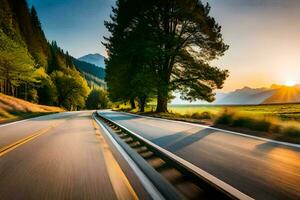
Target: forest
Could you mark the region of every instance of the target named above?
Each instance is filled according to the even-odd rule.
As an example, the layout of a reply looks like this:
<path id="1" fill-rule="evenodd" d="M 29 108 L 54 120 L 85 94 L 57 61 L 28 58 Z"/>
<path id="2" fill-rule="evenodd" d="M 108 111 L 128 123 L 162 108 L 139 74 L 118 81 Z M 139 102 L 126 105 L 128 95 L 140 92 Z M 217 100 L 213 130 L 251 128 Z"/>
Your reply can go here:
<path id="1" fill-rule="evenodd" d="M 101 79 L 104 75 L 104 71 L 98 79 L 97 77 L 98 73 L 92 70 L 85 72 L 89 64 L 78 61 L 59 47 L 55 41 L 49 42 L 46 38 L 36 11 L 34 7 L 29 8 L 26 0 L 0 0 L 0 88 L 2 93 L 23 99 L 28 101 L 45 105 L 53 105 L 63 107 L 68 110 L 76 110 L 84 108 L 87 99 L 92 89 L 98 92 L 103 92 L 99 87 L 105 85 Z M 75 60 L 78 66 L 73 65 Z"/>

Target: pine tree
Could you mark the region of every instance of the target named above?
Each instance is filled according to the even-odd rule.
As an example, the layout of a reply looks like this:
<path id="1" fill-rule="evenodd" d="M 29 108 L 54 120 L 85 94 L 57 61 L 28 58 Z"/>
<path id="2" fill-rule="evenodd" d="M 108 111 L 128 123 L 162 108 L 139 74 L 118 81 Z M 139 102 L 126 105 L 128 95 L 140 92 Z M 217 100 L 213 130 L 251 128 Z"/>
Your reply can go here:
<path id="1" fill-rule="evenodd" d="M 5 35 L 1 29 L 0 32 L 0 79 L 4 81 L 4 91 L 6 94 L 13 95 L 13 89 L 23 84 L 29 84 L 37 82 L 34 72 L 35 71 L 34 67 L 34 62 L 28 52 L 26 48 L 15 42 Z"/>

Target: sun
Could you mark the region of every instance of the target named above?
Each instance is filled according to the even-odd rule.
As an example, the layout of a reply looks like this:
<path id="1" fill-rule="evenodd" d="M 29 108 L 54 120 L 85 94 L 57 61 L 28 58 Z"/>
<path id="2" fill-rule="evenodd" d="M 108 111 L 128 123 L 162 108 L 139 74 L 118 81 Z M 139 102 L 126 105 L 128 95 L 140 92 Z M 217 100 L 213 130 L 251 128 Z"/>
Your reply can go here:
<path id="1" fill-rule="evenodd" d="M 291 87 L 297 84 L 296 83 L 294 80 L 287 80 L 284 85 L 287 86 Z"/>

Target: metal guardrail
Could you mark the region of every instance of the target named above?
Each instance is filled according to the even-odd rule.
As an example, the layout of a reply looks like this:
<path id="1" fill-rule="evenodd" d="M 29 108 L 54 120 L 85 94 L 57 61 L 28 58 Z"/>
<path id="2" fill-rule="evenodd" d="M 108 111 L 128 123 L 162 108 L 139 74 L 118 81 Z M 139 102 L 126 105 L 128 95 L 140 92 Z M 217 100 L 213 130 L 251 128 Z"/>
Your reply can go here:
<path id="1" fill-rule="evenodd" d="M 137 140 L 142 143 L 153 152 L 169 164 L 171 165 L 183 174 L 187 176 L 197 183 L 215 199 L 238 199 L 245 200 L 254 199 L 236 189 L 224 182 L 215 177 L 196 166 L 157 145 L 135 133 L 129 130 L 125 127 L 107 118 L 96 112 L 98 117 L 99 117 L 104 121 L 109 123 L 117 127 L 124 132 L 128 134 Z M 183 197 L 175 191 L 176 196 L 170 196 L 170 191 L 164 192 L 166 187 L 162 187 L 162 185 L 168 185 L 167 188 L 169 188 L 169 185 L 161 182 L 164 182 L 160 180 L 162 177 L 157 173 L 161 178 L 157 178 L 158 176 L 152 177 L 151 172 L 148 177 L 167 199 L 182 199 Z M 129 146 L 123 142 L 125 144 L 121 145 L 128 152 Z M 149 173 L 146 169 L 145 174 Z M 132 154 L 133 148 L 132 150 L 129 155 Z M 160 181 L 156 181 L 159 179 Z"/>
<path id="2" fill-rule="evenodd" d="M 110 134 L 113 138 L 121 147 L 126 153 L 134 162 L 141 170 L 143 173 L 155 187 L 159 194 L 156 196 L 160 196 L 160 199 L 173 200 L 180 200 L 185 198 L 173 188 L 173 186 L 169 183 L 156 171 L 133 149 L 124 142 L 119 136 L 115 134 Z M 111 128 L 104 124 L 101 124 L 106 128 L 108 132 L 112 132 Z M 97 113 L 98 117 L 107 122 L 107 120 Z M 151 193 L 150 196 L 152 196 Z"/>

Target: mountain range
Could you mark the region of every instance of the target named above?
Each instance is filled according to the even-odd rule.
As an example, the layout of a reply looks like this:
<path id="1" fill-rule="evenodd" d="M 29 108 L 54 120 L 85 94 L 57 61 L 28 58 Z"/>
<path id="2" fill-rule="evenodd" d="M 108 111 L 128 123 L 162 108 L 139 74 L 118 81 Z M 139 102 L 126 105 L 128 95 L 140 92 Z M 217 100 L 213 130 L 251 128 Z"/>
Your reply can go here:
<path id="1" fill-rule="evenodd" d="M 254 88 L 246 87 L 232 91 L 227 93 L 217 92 L 216 95 L 216 100 L 210 104 L 219 105 L 253 105 L 266 104 L 289 103 L 300 103 L 300 84 L 293 86 L 275 85 L 275 84 L 268 88 Z M 207 102 L 201 101 L 193 102 L 191 103 L 180 99 L 178 94 L 175 94 L 176 98 L 172 100 L 172 104 L 208 104 Z"/>
<path id="2" fill-rule="evenodd" d="M 253 88 L 245 87 L 226 94 L 221 98 L 217 98 L 214 104 L 218 104 L 227 105 L 231 104 L 238 105 L 246 104 L 247 105 L 268 104 L 285 103 L 296 103 L 300 102 L 300 84 L 293 86 L 273 85 L 269 88 Z"/>
<path id="3" fill-rule="evenodd" d="M 79 58 L 78 59 L 78 60 L 86 62 L 94 65 L 98 67 L 105 68 L 105 57 L 97 53 L 93 54 L 90 54 L 83 56 Z"/>

